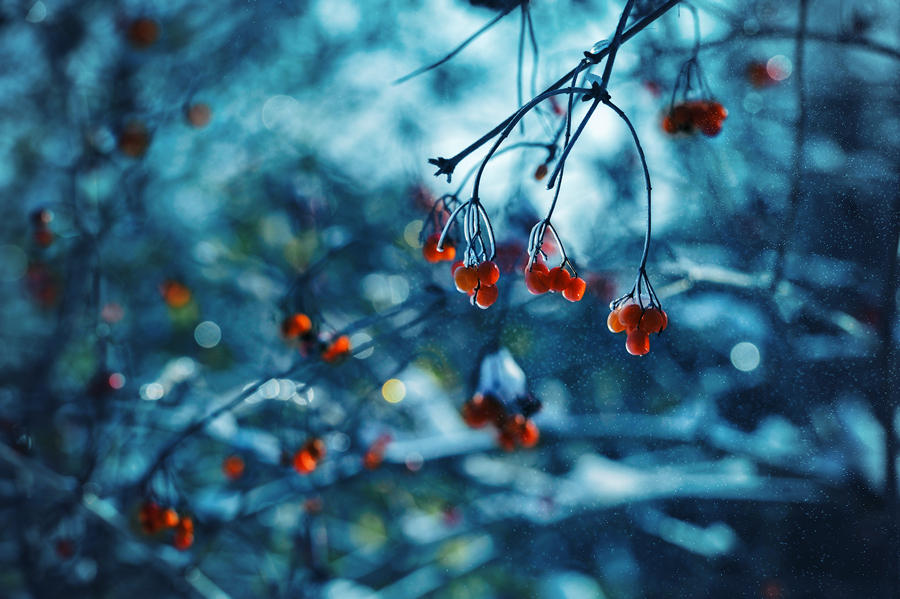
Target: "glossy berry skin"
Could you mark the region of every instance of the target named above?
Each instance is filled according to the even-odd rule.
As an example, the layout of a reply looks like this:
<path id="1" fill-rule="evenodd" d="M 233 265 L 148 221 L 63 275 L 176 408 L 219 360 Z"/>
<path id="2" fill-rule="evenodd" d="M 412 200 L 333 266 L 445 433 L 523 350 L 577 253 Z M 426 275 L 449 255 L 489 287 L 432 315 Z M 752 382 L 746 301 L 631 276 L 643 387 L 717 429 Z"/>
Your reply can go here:
<path id="1" fill-rule="evenodd" d="M 477 270 L 478 279 L 482 285 L 495 285 L 499 279 L 500 272 L 496 263 L 492 261 L 485 261 L 478 265 Z"/>
<path id="2" fill-rule="evenodd" d="M 454 281 L 458 290 L 461 292 L 466 293 L 473 291 L 479 282 L 477 271 L 473 268 L 464 266 L 456 270 L 454 274 Z"/>
<path id="3" fill-rule="evenodd" d="M 494 285 L 486 285 L 482 284 L 480 288 L 475 292 L 474 301 L 477 306 L 483 309 L 486 309 L 495 303 L 498 297 L 498 288 Z"/>
<path id="4" fill-rule="evenodd" d="M 526 287 L 531 294 L 536 295 L 547 293 L 550 289 L 550 283 L 549 270 L 546 265 L 539 263 L 533 263 L 530 268 L 525 271 L 525 281 Z"/>
<path id="5" fill-rule="evenodd" d="M 579 277 L 570 280 L 563 293 L 563 295 L 568 301 L 576 302 L 581 300 L 584 294 L 586 287 L 585 281 Z"/>
<path id="6" fill-rule="evenodd" d="M 649 351 L 649 337 L 646 332 L 642 331 L 638 327 L 629 331 L 626 341 L 626 349 L 629 354 L 639 356 L 647 354 Z"/>
<path id="7" fill-rule="evenodd" d="M 639 327 L 640 329 L 649 334 L 662 332 L 663 326 L 663 316 L 661 311 L 653 306 L 645 310 L 640 322 Z"/>
<path id="8" fill-rule="evenodd" d="M 550 290 L 554 292 L 564 292 L 572 278 L 568 271 L 566 269 L 559 267 L 550 268 L 548 275 L 550 283 Z"/>
<path id="9" fill-rule="evenodd" d="M 608 315 L 607 325 L 609 330 L 614 333 L 619 333 L 626 330 L 626 327 L 620 322 L 619 317 L 619 310 L 614 310 Z"/>
<path id="10" fill-rule="evenodd" d="M 628 304 L 618 309 L 620 324 L 625 327 L 625 330 L 630 331 L 637 328 L 642 314 L 641 307 L 637 304 Z"/>

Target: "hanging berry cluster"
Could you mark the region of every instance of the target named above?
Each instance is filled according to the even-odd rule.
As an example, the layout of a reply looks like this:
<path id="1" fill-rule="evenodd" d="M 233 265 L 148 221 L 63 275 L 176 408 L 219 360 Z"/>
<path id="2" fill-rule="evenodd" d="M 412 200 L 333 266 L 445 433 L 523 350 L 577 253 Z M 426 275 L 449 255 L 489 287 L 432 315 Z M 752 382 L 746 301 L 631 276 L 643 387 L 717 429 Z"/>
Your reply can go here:
<path id="1" fill-rule="evenodd" d="M 138 519 L 143 533 L 150 536 L 159 535 L 169 530 L 173 530 L 172 539 L 172 545 L 177 549 L 182 551 L 191 547 L 194 541 L 194 526 L 192 518 L 186 515 L 180 515 L 171 507 L 165 508 L 154 501 L 145 501 L 140 506 L 138 512 Z"/>
<path id="2" fill-rule="evenodd" d="M 510 412 L 498 398 L 492 395 L 478 393 L 463 405 L 462 416 L 467 425 L 473 428 L 482 428 L 488 425 L 496 426 L 498 433 L 498 443 L 505 451 L 511 451 L 520 445 L 524 448 L 530 448 L 536 445 L 540 437 L 539 430 L 531 418 L 522 413 Z"/>
<path id="3" fill-rule="evenodd" d="M 333 335 L 325 333 L 316 334 L 312 321 L 305 313 L 294 313 L 284 318 L 281 325 L 281 333 L 286 342 L 297 347 L 303 356 L 318 353 L 322 361 L 331 364 L 339 363 L 351 353 L 351 345 L 349 337 L 345 335 Z"/>

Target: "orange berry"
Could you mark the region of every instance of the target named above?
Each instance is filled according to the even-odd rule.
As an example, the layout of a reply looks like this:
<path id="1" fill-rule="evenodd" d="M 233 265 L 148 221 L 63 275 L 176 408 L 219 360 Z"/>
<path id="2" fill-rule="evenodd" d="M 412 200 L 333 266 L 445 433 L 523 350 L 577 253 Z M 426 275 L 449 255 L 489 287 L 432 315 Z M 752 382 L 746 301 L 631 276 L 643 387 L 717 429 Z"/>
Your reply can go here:
<path id="1" fill-rule="evenodd" d="M 351 348 L 349 338 L 345 335 L 341 335 L 328 345 L 322 354 L 322 360 L 328 363 L 335 363 L 344 357 L 349 353 Z"/>
<path id="2" fill-rule="evenodd" d="M 460 292 L 467 293 L 474 290 L 479 281 L 477 271 L 473 268 L 465 266 L 464 267 L 457 269 L 454 274 L 454 280 L 457 288 Z"/>
<path id="3" fill-rule="evenodd" d="M 642 312 L 641 307 L 637 304 L 629 304 L 618 309 L 620 323 L 629 331 L 638 327 Z"/>
<path id="4" fill-rule="evenodd" d="M 194 530 L 194 526 L 192 518 L 189 516 L 183 516 L 178 523 L 176 527 L 176 532 L 179 532 L 193 534 Z"/>
<path id="5" fill-rule="evenodd" d="M 660 330 L 661 331 L 665 330 L 667 328 L 668 320 L 667 314 L 664 310 L 660 310 L 662 319 L 662 324 Z"/>
<path id="6" fill-rule="evenodd" d="M 305 475 L 309 474 L 315 470 L 317 465 L 317 462 L 310 453 L 304 449 L 301 449 L 296 452 L 293 457 L 293 468 L 300 474 Z"/>
<path id="7" fill-rule="evenodd" d="M 160 292 L 166 304 L 171 308 L 179 309 L 185 306 L 191 301 L 191 291 L 185 285 L 173 280 L 166 280 L 160 286 Z"/>
<path id="8" fill-rule="evenodd" d="M 326 453 L 326 447 L 324 443 L 321 439 L 314 437 L 306 441 L 303 446 L 302 449 L 308 452 L 313 459 L 317 462 L 322 460 Z"/>
<path id="9" fill-rule="evenodd" d="M 458 260 L 451 263 L 451 274 L 455 274 L 456 270 L 461 267 L 465 265 L 464 261 Z"/>
<path id="10" fill-rule="evenodd" d="M 378 468 L 383 461 L 384 457 L 382 448 L 373 446 L 363 455 L 363 466 L 369 470 L 374 470 Z"/>
<path id="11" fill-rule="evenodd" d="M 534 175 L 535 179 L 539 181 L 546 177 L 549 170 L 547 164 L 542 164 L 537 167 Z"/>
<path id="12" fill-rule="evenodd" d="M 159 519 L 160 523 L 163 528 L 171 528 L 175 527 L 179 524 L 180 520 L 178 515 L 176 511 L 172 508 L 168 508 L 163 510 Z"/>
<path id="13" fill-rule="evenodd" d="M 636 328 L 629 331 L 626 341 L 626 349 L 630 355 L 646 355 L 649 351 L 649 337 L 647 333 L 638 328 Z"/>
<path id="14" fill-rule="evenodd" d="M 239 456 L 233 455 L 228 457 L 223 462 L 222 467 L 224 475 L 229 479 L 233 481 L 239 479 L 243 475 L 245 468 L 244 460 Z"/>
<path id="15" fill-rule="evenodd" d="M 564 292 L 572 278 L 569 272 L 565 268 L 555 267 L 550 269 L 548 275 L 550 283 L 550 290 L 554 292 Z"/>
<path id="16" fill-rule="evenodd" d="M 649 307 L 644 313 L 639 325 L 640 329 L 649 334 L 660 332 L 663 324 L 663 317 L 661 311 L 654 307 Z"/>
<path id="17" fill-rule="evenodd" d="M 607 325 L 609 330 L 614 333 L 618 333 L 623 331 L 627 328 L 621 322 L 619 318 L 619 310 L 614 310 L 608 315 Z"/>
<path id="18" fill-rule="evenodd" d="M 540 436 L 539 429 L 531 419 L 526 419 L 524 423 L 520 425 L 518 430 L 519 440 L 521 444 L 524 448 L 530 448 L 536 445 Z"/>
<path id="19" fill-rule="evenodd" d="M 148 18 L 139 18 L 132 22 L 129 27 L 127 36 L 129 41 L 134 48 L 140 50 L 148 48 L 156 42 L 160 35 L 160 29 L 159 25 L 155 20 Z"/>
<path id="20" fill-rule="evenodd" d="M 535 295 L 546 293 L 550 290 L 550 283 L 549 270 L 546 265 L 535 262 L 525 273 L 525 284 L 529 292 Z"/>
<path id="21" fill-rule="evenodd" d="M 211 110 L 208 104 L 202 103 L 197 103 L 188 108 L 187 117 L 192 126 L 199 128 L 203 128 L 211 121 Z"/>
<path id="22" fill-rule="evenodd" d="M 453 261 L 456 256 L 456 248 L 454 244 L 450 239 L 446 239 L 444 245 L 443 252 L 438 252 L 441 254 L 443 261 Z"/>
<path id="23" fill-rule="evenodd" d="M 570 280 L 563 293 L 563 296 L 568 300 L 572 302 L 576 302 L 581 300 L 584 294 L 586 287 L 586 282 L 579 277 Z"/>
<path id="24" fill-rule="evenodd" d="M 489 307 L 495 303 L 498 297 L 498 288 L 494 285 L 486 285 L 482 284 L 475 294 L 475 304 L 479 307 L 485 309 Z"/>
<path id="25" fill-rule="evenodd" d="M 500 271 L 499 273 L 499 268 L 495 262 L 491 261 L 485 261 L 478 265 L 477 269 L 477 273 L 479 280 L 482 285 L 495 285 L 499 279 Z"/>
<path id="26" fill-rule="evenodd" d="M 310 318 L 306 315 L 302 313 L 296 313 L 285 318 L 282 323 L 281 327 L 283 335 L 287 338 L 291 339 L 306 335 L 310 333 L 312 328 L 312 323 Z"/>

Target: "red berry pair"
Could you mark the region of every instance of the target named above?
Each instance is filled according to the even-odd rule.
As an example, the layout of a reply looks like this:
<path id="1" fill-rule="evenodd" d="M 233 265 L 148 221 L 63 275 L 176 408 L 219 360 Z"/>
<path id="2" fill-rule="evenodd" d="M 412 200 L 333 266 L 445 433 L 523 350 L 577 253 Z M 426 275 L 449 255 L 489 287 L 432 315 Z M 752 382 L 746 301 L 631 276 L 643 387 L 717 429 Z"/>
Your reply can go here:
<path id="1" fill-rule="evenodd" d="M 138 517 L 143 532 L 148 535 L 154 535 L 164 530 L 175 529 L 172 541 L 173 546 L 182 551 L 191 547 L 194 540 L 194 525 L 191 517 L 182 514 L 181 518 L 173 508 L 164 508 L 154 501 L 146 501 L 139 506 Z"/>
<path id="2" fill-rule="evenodd" d="M 714 136 L 720 134 L 724 120 L 727 118 L 728 113 L 722 104 L 716 101 L 692 100 L 676 104 L 663 118 L 663 128 L 669 135 L 685 134 L 692 135 L 698 130 L 707 136 Z"/>
<path id="3" fill-rule="evenodd" d="M 303 313 L 296 313 L 286 317 L 282 322 L 281 327 L 282 335 L 289 344 L 295 344 L 299 346 L 301 353 L 305 356 L 318 345 L 321 353 L 321 358 L 324 362 L 333 364 L 338 362 L 350 354 L 351 346 L 349 337 L 342 335 L 336 337 L 322 336 L 316 337 L 311 319 Z"/>
<path id="4" fill-rule="evenodd" d="M 561 292 L 566 299 L 573 302 L 577 302 L 583 297 L 586 287 L 585 281 L 579 277 L 572 277 L 564 267 L 555 267 L 550 269 L 544 264 L 535 261 L 525 272 L 525 281 L 526 287 L 531 294 L 538 295 L 549 292 Z"/>
<path id="5" fill-rule="evenodd" d="M 635 303 L 627 303 L 619 306 L 610 313 L 607 322 L 609 330 L 614 333 L 627 332 L 626 349 L 630 355 L 646 355 L 649 351 L 649 335 L 653 333 L 659 333 L 667 327 L 668 319 L 666 313 L 660 308 L 651 305 L 646 309 Z"/>

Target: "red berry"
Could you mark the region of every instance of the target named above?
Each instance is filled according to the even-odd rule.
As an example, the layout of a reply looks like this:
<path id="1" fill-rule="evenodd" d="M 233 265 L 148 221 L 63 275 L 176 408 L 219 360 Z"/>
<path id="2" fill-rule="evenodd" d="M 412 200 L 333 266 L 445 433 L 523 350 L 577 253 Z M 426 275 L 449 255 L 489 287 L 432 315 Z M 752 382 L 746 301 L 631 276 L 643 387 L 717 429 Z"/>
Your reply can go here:
<path id="1" fill-rule="evenodd" d="M 485 261 L 478 265 L 477 269 L 477 273 L 479 280 L 482 285 L 495 285 L 499 279 L 500 272 L 496 263 L 492 261 Z"/>
<path id="2" fill-rule="evenodd" d="M 537 167 L 534 175 L 535 179 L 539 181 L 546 177 L 548 173 L 548 167 L 546 164 L 542 164 Z"/>
<path id="3" fill-rule="evenodd" d="M 460 260 L 458 260 L 451 263 L 451 274 L 455 274 L 456 270 L 461 267 L 464 266 L 464 262 Z"/>
<path id="4" fill-rule="evenodd" d="M 648 334 L 657 333 L 661 331 L 663 324 L 663 317 L 661 311 L 655 307 L 651 307 L 645 310 L 640 322 L 639 328 Z"/>
<path id="5" fill-rule="evenodd" d="M 458 269 L 454 273 L 454 280 L 457 288 L 460 292 L 467 293 L 474 290 L 479 281 L 478 275 L 475 269 L 470 267 L 463 267 Z"/>
<path id="6" fill-rule="evenodd" d="M 300 474 L 305 475 L 309 474 L 315 470 L 318 462 L 312 456 L 309 451 L 302 449 L 296 452 L 293 457 L 293 468 Z"/>
<path id="7" fill-rule="evenodd" d="M 568 271 L 564 268 L 559 267 L 550 268 L 548 275 L 550 282 L 550 290 L 554 292 L 564 292 L 572 278 Z"/>
<path id="8" fill-rule="evenodd" d="M 443 258 L 442 253 L 438 251 L 437 247 L 440 236 L 440 233 L 433 233 L 428 237 L 423 245 L 423 257 L 430 263 L 435 263 L 440 262 Z"/>
<path id="9" fill-rule="evenodd" d="M 562 295 L 568 300 L 574 302 L 580 301 L 584 294 L 586 287 L 585 281 L 579 277 L 576 277 L 569 282 Z"/>
<path id="10" fill-rule="evenodd" d="M 485 309 L 494 304 L 498 297 L 498 288 L 494 285 L 486 285 L 482 284 L 475 294 L 475 303 L 481 308 Z"/>
<path id="11" fill-rule="evenodd" d="M 505 410 L 500 401 L 491 395 L 477 394 L 463 406 L 462 415 L 466 424 L 473 428 L 480 428 L 490 423 L 498 424 L 505 416 Z"/>
<path id="12" fill-rule="evenodd" d="M 538 428 L 531 419 L 526 419 L 524 423 L 519 426 L 518 435 L 519 433 L 519 441 L 524 448 L 530 448 L 535 446 L 539 440 L 540 434 Z"/>
<path id="13" fill-rule="evenodd" d="M 140 121 L 131 121 L 125 125 L 120 135 L 118 142 L 118 148 L 124 154 L 132 158 L 139 158 L 145 153 L 150 143 L 150 139 L 149 134 L 145 126 Z"/>
<path id="14" fill-rule="evenodd" d="M 543 264 L 535 262 L 531 266 L 525 273 L 525 284 L 529 292 L 535 295 L 546 293 L 550 290 L 550 286 L 549 269 Z"/>
<path id="15" fill-rule="evenodd" d="M 317 462 L 321 461 L 326 452 L 326 447 L 323 441 L 317 437 L 313 437 L 305 442 L 302 449 L 308 452 L 313 459 Z"/>
<path id="16" fill-rule="evenodd" d="M 649 337 L 647 333 L 638 328 L 636 328 L 629 331 L 626 341 L 626 349 L 630 355 L 638 355 L 638 356 L 647 354 L 649 351 Z"/>

